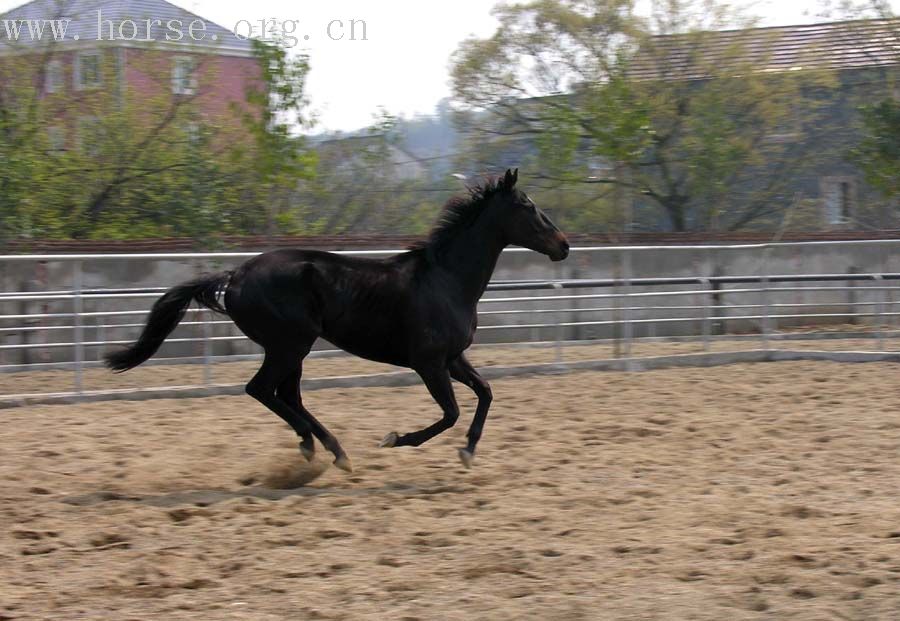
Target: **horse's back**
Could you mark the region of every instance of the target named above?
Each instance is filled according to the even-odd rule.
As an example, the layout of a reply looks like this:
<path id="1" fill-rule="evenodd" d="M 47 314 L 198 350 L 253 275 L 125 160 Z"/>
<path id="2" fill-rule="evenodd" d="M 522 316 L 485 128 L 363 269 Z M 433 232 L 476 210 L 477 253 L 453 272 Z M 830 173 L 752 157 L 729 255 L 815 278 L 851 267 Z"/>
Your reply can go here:
<path id="1" fill-rule="evenodd" d="M 394 362 L 402 346 L 399 336 L 407 303 L 410 275 L 403 261 L 361 258 L 317 250 L 283 249 L 265 253 L 253 258 L 236 270 L 226 294 L 226 309 L 239 328 L 252 339 L 263 345 L 283 338 L 307 340 L 321 336 L 352 353 L 375 359 L 391 358 Z"/>

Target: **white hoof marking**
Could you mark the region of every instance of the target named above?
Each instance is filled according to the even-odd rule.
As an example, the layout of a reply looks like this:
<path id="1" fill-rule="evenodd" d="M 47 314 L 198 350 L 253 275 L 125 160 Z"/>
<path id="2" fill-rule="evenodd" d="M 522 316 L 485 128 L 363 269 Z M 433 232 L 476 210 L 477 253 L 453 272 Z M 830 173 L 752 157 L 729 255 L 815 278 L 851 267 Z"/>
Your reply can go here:
<path id="1" fill-rule="evenodd" d="M 387 448 L 394 447 L 400 436 L 395 432 L 390 432 L 379 444 L 379 448 Z"/>
<path id="2" fill-rule="evenodd" d="M 474 458 L 474 454 L 468 451 L 465 447 L 458 450 L 459 457 L 462 463 L 467 469 L 471 469 L 473 462 Z"/>
<path id="3" fill-rule="evenodd" d="M 334 466 L 349 473 L 353 472 L 352 464 L 349 458 L 345 456 L 333 460 Z"/>

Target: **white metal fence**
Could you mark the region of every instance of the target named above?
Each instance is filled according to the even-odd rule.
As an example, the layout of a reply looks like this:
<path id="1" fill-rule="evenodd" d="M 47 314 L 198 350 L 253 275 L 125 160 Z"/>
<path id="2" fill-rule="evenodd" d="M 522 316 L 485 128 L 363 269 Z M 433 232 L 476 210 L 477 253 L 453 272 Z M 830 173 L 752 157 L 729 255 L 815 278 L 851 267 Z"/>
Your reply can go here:
<path id="1" fill-rule="evenodd" d="M 853 325 L 844 332 L 862 332 L 873 350 L 886 351 L 896 323 L 900 269 L 893 259 L 900 240 L 879 241 L 677 246 L 640 246 L 573 248 L 574 275 L 564 272 L 528 278 L 529 267 L 512 262 L 503 275 L 515 277 L 493 281 L 479 307 L 479 338 L 484 342 L 542 342 L 555 347 L 555 360 L 564 360 L 565 347 L 579 342 L 607 340 L 615 344 L 612 355 L 628 358 L 637 344 L 661 337 L 692 339 L 708 351 L 714 340 L 737 337 L 756 340 L 751 347 L 767 349 L 803 330 L 804 338 L 825 334 L 822 326 Z M 99 365 L 104 350 L 133 341 L 143 324 L 148 309 L 167 287 L 84 287 L 84 265 L 171 261 L 225 264 L 242 261 L 257 253 L 173 253 L 163 254 L 73 255 L 0 255 L 0 267 L 5 275 L 26 264 L 50 264 L 66 267 L 67 285 L 47 283 L 43 290 L 8 289 L 0 295 L 0 372 L 15 373 L 62 369 L 71 371 L 71 391 L 83 394 L 85 369 Z M 205 384 L 211 383 L 213 364 L 256 357 L 229 320 L 202 309 L 193 309 L 167 344 L 171 351 L 157 358 L 155 363 L 203 362 Z M 397 250 L 344 252 L 364 256 L 384 256 Z M 512 248 L 505 255 L 517 260 L 527 250 Z M 316 356 L 330 356 L 338 353 L 321 349 Z"/>

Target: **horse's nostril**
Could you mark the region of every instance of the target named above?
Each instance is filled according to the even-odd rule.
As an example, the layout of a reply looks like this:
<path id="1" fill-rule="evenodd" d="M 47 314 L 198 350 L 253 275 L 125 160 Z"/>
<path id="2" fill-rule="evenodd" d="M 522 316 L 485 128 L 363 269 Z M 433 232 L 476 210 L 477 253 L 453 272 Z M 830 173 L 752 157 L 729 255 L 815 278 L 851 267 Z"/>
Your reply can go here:
<path id="1" fill-rule="evenodd" d="M 555 230 L 554 238 L 551 243 L 556 243 L 556 248 L 555 252 L 559 258 L 555 258 L 554 260 L 564 260 L 569 254 L 570 246 L 566 237 L 559 229 Z"/>

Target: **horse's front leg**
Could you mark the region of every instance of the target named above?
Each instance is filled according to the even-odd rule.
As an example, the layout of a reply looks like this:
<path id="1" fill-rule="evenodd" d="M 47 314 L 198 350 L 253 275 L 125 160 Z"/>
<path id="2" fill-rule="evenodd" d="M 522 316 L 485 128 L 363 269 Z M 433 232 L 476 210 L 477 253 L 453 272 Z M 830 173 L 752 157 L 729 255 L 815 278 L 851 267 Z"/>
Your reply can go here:
<path id="1" fill-rule="evenodd" d="M 443 410 L 443 417 L 435 423 L 421 430 L 401 435 L 396 432 L 390 432 L 380 444 L 380 447 L 418 446 L 453 426 L 458 419 L 459 411 L 452 386 L 449 372 L 445 365 L 434 365 L 415 369 L 423 380 L 433 398 Z"/>
<path id="2" fill-rule="evenodd" d="M 452 378 L 463 383 L 473 390 L 478 398 L 478 402 L 475 414 L 467 435 L 468 442 L 466 448 L 460 448 L 458 452 L 463 465 L 467 468 L 471 468 L 477 443 L 480 439 L 492 400 L 492 393 L 491 388 L 487 381 L 483 379 L 464 356 L 461 355 L 449 365 Z"/>

